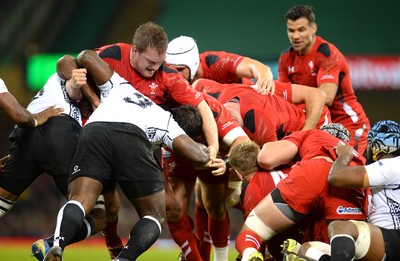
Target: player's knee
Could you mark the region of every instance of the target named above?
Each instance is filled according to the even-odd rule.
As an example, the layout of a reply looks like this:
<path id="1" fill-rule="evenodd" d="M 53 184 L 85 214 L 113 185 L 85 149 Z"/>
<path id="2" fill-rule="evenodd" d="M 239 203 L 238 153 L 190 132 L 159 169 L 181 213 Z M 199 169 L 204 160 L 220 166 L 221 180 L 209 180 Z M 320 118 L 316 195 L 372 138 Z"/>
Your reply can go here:
<path id="1" fill-rule="evenodd" d="M 256 233 L 265 241 L 266 241 L 270 240 L 273 236 L 277 234 L 274 230 L 264 223 L 257 215 L 254 210 L 252 210 L 246 219 L 245 224 L 245 225 Z"/>
<path id="2" fill-rule="evenodd" d="M 216 220 L 220 220 L 224 219 L 226 212 L 225 202 L 221 200 L 221 202 L 209 202 L 205 203 L 205 207 L 208 214 L 212 219 Z"/>
<path id="3" fill-rule="evenodd" d="M 367 223 L 362 221 L 350 220 L 357 228 L 358 232 L 358 236 L 355 242 L 355 258 L 358 259 L 362 259 L 367 253 L 370 247 L 371 239 L 370 229 L 368 224 Z"/>
<path id="4" fill-rule="evenodd" d="M 350 230 L 348 230 L 348 225 L 347 221 L 335 220 L 331 222 L 330 222 L 328 226 L 328 235 L 331 239 L 334 235 L 338 234 L 341 234 L 346 233 Z"/>

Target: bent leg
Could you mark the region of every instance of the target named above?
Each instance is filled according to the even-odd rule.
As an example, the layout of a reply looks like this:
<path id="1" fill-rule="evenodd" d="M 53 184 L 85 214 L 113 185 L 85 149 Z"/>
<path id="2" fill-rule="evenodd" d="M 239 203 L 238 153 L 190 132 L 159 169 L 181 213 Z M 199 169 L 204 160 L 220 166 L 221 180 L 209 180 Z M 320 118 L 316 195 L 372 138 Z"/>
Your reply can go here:
<path id="1" fill-rule="evenodd" d="M 133 199 L 129 199 L 137 211 L 140 219 L 134 226 L 130 232 L 130 237 L 125 247 L 118 256 L 118 258 L 124 258 L 128 260 L 135 260 L 144 252 L 149 249 L 160 236 L 165 220 L 165 191 L 163 190 L 151 195 Z"/>
<path id="2" fill-rule="evenodd" d="M 242 260 L 247 260 L 252 253 L 256 251 L 260 251 L 262 243 L 268 241 L 276 234 L 285 230 L 294 225 L 294 222 L 289 219 L 281 212 L 272 199 L 271 194 L 268 194 L 252 211 L 247 218 L 236 240 L 236 249 L 242 256 Z"/>
<path id="3" fill-rule="evenodd" d="M 93 179 L 85 177 L 78 177 L 69 184 L 70 199 L 60 210 L 58 214 L 56 227 L 54 235 L 54 246 L 59 246 L 63 249 L 69 244 L 72 238 L 76 235 L 83 225 L 85 214 L 90 212 L 95 204 L 98 197 L 102 189 L 101 183 Z"/>

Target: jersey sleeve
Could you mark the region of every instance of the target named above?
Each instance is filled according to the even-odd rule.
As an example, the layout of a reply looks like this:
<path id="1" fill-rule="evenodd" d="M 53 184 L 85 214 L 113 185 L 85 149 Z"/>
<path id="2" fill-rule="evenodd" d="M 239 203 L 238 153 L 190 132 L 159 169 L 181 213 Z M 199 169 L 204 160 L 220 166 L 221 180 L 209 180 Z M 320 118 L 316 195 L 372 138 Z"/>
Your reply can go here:
<path id="1" fill-rule="evenodd" d="M 341 56 L 339 52 L 334 48 L 330 47 L 327 43 L 322 43 L 318 50 L 322 49 L 323 50 L 316 53 L 316 63 L 318 64 L 317 85 L 319 86 L 325 83 L 332 83 L 339 84 L 339 74 L 341 70 L 341 59 L 340 61 Z M 328 50 L 324 50 L 328 48 Z"/>
<path id="2" fill-rule="evenodd" d="M 304 131 L 300 131 L 294 132 L 288 136 L 285 137 L 281 140 L 286 140 L 291 142 L 295 144 L 299 149 L 300 151 L 300 148 L 306 136 L 305 134 L 306 130 Z"/>
<path id="3" fill-rule="evenodd" d="M 197 107 L 199 103 L 204 100 L 202 94 L 196 90 L 186 81 L 182 75 L 175 70 L 166 65 L 165 70 L 164 68 L 165 73 L 163 76 L 165 79 L 165 86 L 169 89 L 166 95 L 166 99 L 174 101 L 180 105 L 191 105 Z"/>
<path id="4" fill-rule="evenodd" d="M 395 158 L 387 159 L 383 159 L 373 163 L 365 166 L 370 184 L 371 188 L 372 187 L 387 185 L 400 185 L 400 170 L 398 167 L 400 163 L 400 157 Z"/>
<path id="5" fill-rule="evenodd" d="M 166 114 L 169 114 L 169 119 L 168 123 L 167 130 L 163 136 L 162 139 L 162 143 L 172 150 L 173 150 L 173 140 L 179 136 L 183 134 L 187 134 L 184 131 L 174 119 L 173 120 L 172 114 L 168 113 L 170 112 L 165 111 Z"/>

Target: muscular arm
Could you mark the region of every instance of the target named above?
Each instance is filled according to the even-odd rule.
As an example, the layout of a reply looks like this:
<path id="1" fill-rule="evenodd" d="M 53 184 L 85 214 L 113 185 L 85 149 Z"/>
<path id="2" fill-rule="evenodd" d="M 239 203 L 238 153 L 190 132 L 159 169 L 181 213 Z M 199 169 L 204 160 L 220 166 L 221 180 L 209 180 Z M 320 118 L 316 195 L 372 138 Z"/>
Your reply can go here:
<path id="1" fill-rule="evenodd" d="M 31 127 L 35 127 L 35 121 L 31 113 L 25 108 L 21 105 L 19 103 L 16 99 L 12 94 L 8 92 L 5 92 L 0 94 L 0 108 L 5 114 L 8 117 L 19 126 L 27 128 Z"/>
<path id="2" fill-rule="evenodd" d="M 88 73 L 90 73 L 94 80 L 97 85 L 102 85 L 106 83 L 110 79 L 114 72 L 114 70 L 105 62 L 101 59 L 95 51 L 91 50 L 83 50 L 77 57 L 77 62 L 79 66 L 87 69 Z"/>
<path id="3" fill-rule="evenodd" d="M 335 98 L 338 88 L 338 86 L 334 83 L 325 83 L 321 85 L 320 84 L 319 89 L 320 89 L 324 91 L 326 95 L 325 101 L 325 105 L 330 106 L 331 106 Z"/>
<path id="4" fill-rule="evenodd" d="M 78 55 L 77 60 L 79 66 L 86 68 L 91 75 L 97 85 L 102 85 L 106 83 L 110 79 L 114 72 L 114 70 L 105 62 L 101 59 L 95 51 L 91 50 L 84 50 Z M 100 103 L 100 99 L 99 98 L 94 91 L 89 85 L 85 85 L 81 87 L 83 93 L 88 99 L 92 105 L 93 109 L 96 109 Z"/>
<path id="5" fill-rule="evenodd" d="M 305 130 L 310 129 L 314 129 L 317 125 L 322 113 L 326 99 L 326 93 L 320 89 L 296 84 L 292 84 L 292 103 L 296 104 L 300 104 L 304 103 L 305 107 L 306 115 L 306 120 L 302 129 Z"/>
<path id="6" fill-rule="evenodd" d="M 262 168 L 269 170 L 280 165 L 286 164 L 291 162 L 298 152 L 297 146 L 293 143 L 289 141 L 285 140 L 278 140 L 280 141 L 269 142 L 265 143 L 262 147 L 260 152 L 257 158 L 259 166 Z"/>
<path id="7" fill-rule="evenodd" d="M 65 55 L 59 59 L 57 63 L 57 73 L 59 77 L 65 80 L 70 80 L 73 75 L 73 70 L 79 68 L 79 65 L 77 63 L 77 59 L 70 55 Z M 100 104 L 100 100 L 96 94 L 91 87 L 87 83 L 82 85 L 79 90 L 74 89 L 67 89 L 69 94 L 72 99 L 79 100 L 82 98 L 82 94 L 87 98 L 92 105 L 93 109 L 98 108 L 96 107 Z M 73 83 L 67 83 L 67 87 Z M 76 92 L 70 94 L 71 90 Z M 75 99 L 80 96 L 80 99 Z"/>
<path id="8" fill-rule="evenodd" d="M 203 166 L 207 164 L 209 162 L 210 158 L 207 147 L 205 147 L 205 145 L 196 142 L 191 139 L 188 135 L 184 134 L 182 134 L 174 139 L 172 145 L 173 143 L 173 149 L 176 154 L 185 158 L 189 160 L 196 166 Z"/>
<path id="9" fill-rule="evenodd" d="M 256 60 L 246 57 L 240 62 L 240 63 L 237 67 L 236 72 L 237 76 L 241 78 L 252 78 L 256 79 L 256 87 L 257 91 L 264 93 L 273 93 L 274 91 L 273 75 L 270 67 Z"/>
<path id="10" fill-rule="evenodd" d="M 368 176 L 366 170 L 364 166 L 347 166 L 351 161 L 353 157 L 353 148 L 348 145 L 338 145 L 336 148 L 336 152 L 338 157 L 333 163 L 328 176 L 328 182 L 333 185 L 339 187 L 346 187 L 359 188 L 363 187 L 366 188 L 370 186 Z"/>
<path id="11" fill-rule="evenodd" d="M 211 159 L 215 159 L 219 149 L 218 132 L 217 125 L 214 118 L 213 114 L 210 108 L 204 99 L 197 107 L 202 117 L 203 123 L 203 132 L 210 150 L 210 157 Z"/>

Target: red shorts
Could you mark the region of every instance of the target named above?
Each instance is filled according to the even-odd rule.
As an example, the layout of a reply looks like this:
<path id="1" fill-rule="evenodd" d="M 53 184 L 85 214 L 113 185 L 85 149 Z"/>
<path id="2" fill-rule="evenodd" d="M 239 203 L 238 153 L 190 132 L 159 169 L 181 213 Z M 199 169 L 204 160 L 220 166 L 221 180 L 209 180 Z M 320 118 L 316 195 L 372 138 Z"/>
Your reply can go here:
<path id="1" fill-rule="evenodd" d="M 277 187 L 280 191 L 283 198 L 289 206 L 298 212 L 305 214 L 309 214 L 316 211 L 323 211 L 326 220 L 343 219 L 347 219 L 364 220 L 366 217 L 364 211 L 364 199 L 363 190 L 357 189 L 344 189 L 330 186 L 327 181 L 328 174 L 331 167 L 332 163 L 322 159 L 312 159 L 310 160 L 303 160 L 297 163 L 292 169 L 287 177 L 279 183 Z"/>

